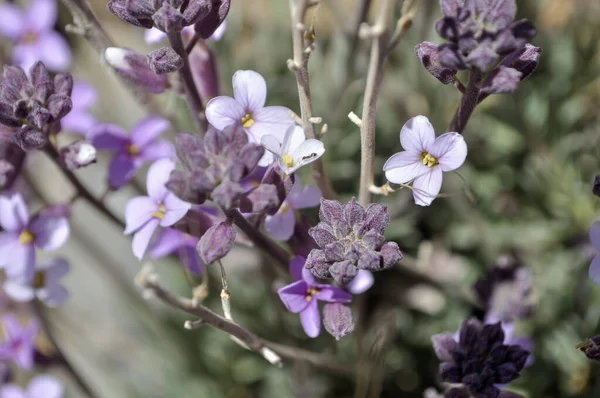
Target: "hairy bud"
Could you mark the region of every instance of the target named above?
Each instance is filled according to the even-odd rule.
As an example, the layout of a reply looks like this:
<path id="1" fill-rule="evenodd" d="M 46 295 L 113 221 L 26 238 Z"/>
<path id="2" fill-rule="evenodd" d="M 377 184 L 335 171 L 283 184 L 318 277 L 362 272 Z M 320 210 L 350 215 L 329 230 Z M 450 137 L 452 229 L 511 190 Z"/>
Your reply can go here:
<path id="1" fill-rule="evenodd" d="M 226 256 L 233 247 L 236 236 L 236 232 L 234 228 L 225 222 L 222 222 L 211 227 L 200 239 L 197 246 L 197 250 L 200 257 L 205 264 L 210 264 Z"/>
<path id="2" fill-rule="evenodd" d="M 162 93 L 168 87 L 168 81 L 166 76 L 156 74 L 149 66 L 145 56 L 126 49 L 110 47 L 105 50 L 105 57 L 107 61 L 122 78 L 130 83 L 141 87 L 148 92 L 156 94 Z"/>
<path id="3" fill-rule="evenodd" d="M 61 149 L 60 152 L 63 163 L 67 169 L 72 170 L 84 167 L 96 162 L 96 150 L 94 146 L 88 142 L 83 140 L 79 140 Z"/>
<path id="4" fill-rule="evenodd" d="M 160 75 L 163 74 L 174 72 L 182 68 L 184 63 L 183 59 L 170 47 L 163 47 L 152 52 L 146 56 L 149 65 L 153 72 Z"/>
<path id="5" fill-rule="evenodd" d="M 340 303 L 333 303 L 331 304 L 326 304 L 323 309 L 323 323 L 327 331 L 334 337 L 339 340 L 346 335 L 352 332 L 354 329 L 355 324 L 352 316 L 352 312 L 350 308 Z"/>

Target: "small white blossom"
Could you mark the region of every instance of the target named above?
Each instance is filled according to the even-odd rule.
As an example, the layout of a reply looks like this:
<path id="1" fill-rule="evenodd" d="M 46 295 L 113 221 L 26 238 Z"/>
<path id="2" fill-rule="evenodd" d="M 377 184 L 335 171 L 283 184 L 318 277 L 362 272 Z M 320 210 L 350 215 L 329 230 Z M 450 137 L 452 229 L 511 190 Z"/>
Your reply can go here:
<path id="1" fill-rule="evenodd" d="M 282 144 L 274 135 L 266 135 L 262 137 L 261 142 L 262 146 L 274 155 L 279 166 L 287 174 L 292 174 L 301 167 L 310 163 L 318 159 L 324 154 L 325 150 L 323 143 L 316 139 L 306 139 L 303 128 L 299 126 L 291 126 L 286 132 Z"/>

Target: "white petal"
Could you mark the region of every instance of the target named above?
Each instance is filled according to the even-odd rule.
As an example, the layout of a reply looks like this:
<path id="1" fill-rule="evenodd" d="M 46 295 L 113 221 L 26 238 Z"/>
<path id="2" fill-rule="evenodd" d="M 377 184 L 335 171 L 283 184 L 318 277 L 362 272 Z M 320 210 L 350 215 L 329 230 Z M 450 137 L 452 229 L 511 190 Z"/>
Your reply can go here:
<path id="1" fill-rule="evenodd" d="M 429 172 L 415 179 L 413 186 L 413 196 L 417 205 L 424 206 L 429 206 L 438 194 L 440 191 L 442 183 L 442 171 L 440 167 L 430 168 Z"/>
<path id="2" fill-rule="evenodd" d="M 460 167 L 465 161 L 467 154 L 467 146 L 462 135 L 454 132 L 448 132 L 436 138 L 429 151 L 433 156 L 437 158 L 442 171 L 446 172 L 454 170 Z"/>
<path id="3" fill-rule="evenodd" d="M 323 143 L 321 141 L 314 139 L 308 139 L 301 144 L 291 155 L 293 160 L 293 166 L 288 169 L 287 174 L 291 174 L 301 167 L 310 163 L 318 159 L 324 154 L 325 150 Z"/>
<path id="4" fill-rule="evenodd" d="M 400 141 L 403 148 L 407 151 L 420 153 L 428 150 L 430 146 L 435 141 L 435 131 L 426 116 L 416 116 L 407 121 L 400 132 Z"/>
<path id="5" fill-rule="evenodd" d="M 268 151 L 276 155 L 281 156 L 281 149 L 282 145 L 280 141 L 275 136 L 271 135 L 266 135 L 261 138 L 260 142 L 263 147 Z"/>
<path id="6" fill-rule="evenodd" d="M 4 282 L 4 292 L 13 300 L 19 302 L 28 302 L 32 300 L 35 296 L 34 290 L 31 286 L 14 281 L 8 281 Z"/>
<path id="7" fill-rule="evenodd" d="M 412 152 L 404 151 L 392 155 L 383 166 L 387 180 L 393 183 L 400 184 L 406 183 L 422 175 L 426 174 L 430 169 L 422 163 L 418 153 Z"/>
<path id="8" fill-rule="evenodd" d="M 296 126 L 290 126 L 286 132 L 283 142 L 283 146 L 282 147 L 283 153 L 291 153 L 295 151 L 306 139 L 304 129 L 300 126 L 294 125 Z"/>
<path id="9" fill-rule="evenodd" d="M 238 70 L 233 77 L 233 85 L 234 97 L 244 108 L 245 112 L 254 112 L 260 109 L 264 106 L 266 100 L 267 90 L 266 83 L 263 77 L 258 72 L 247 70 Z"/>

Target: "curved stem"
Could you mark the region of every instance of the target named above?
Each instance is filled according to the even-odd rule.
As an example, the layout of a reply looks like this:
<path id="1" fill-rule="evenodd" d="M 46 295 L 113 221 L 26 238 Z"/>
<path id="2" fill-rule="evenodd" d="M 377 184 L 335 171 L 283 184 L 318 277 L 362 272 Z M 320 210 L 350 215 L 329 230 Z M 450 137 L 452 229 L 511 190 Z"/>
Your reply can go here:
<path id="1" fill-rule="evenodd" d="M 479 85 L 482 79 L 482 73 L 478 70 L 474 69 L 469 74 L 468 83 L 456 112 L 450 125 L 449 131 L 454 132 L 462 133 L 469 119 L 478 103 L 480 91 Z"/>

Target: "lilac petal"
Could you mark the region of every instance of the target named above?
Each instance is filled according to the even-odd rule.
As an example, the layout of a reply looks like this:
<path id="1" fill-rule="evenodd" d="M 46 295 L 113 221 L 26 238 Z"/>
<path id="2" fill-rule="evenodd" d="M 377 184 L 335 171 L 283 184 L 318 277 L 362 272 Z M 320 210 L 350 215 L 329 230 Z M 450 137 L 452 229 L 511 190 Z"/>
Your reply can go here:
<path id="1" fill-rule="evenodd" d="M 46 305 L 53 308 L 59 307 L 62 304 L 69 298 L 69 294 L 67 289 L 60 285 L 53 285 L 39 290 L 37 293 L 38 298 Z"/>
<path id="2" fill-rule="evenodd" d="M 423 164 L 420 158 L 420 155 L 414 152 L 404 151 L 395 154 L 390 157 L 384 165 L 383 169 L 385 172 L 386 179 L 393 183 L 400 184 L 406 183 L 422 175 L 426 174 L 429 170 L 427 166 Z"/>
<path id="3" fill-rule="evenodd" d="M 170 123 L 165 119 L 155 116 L 150 116 L 137 123 L 131 130 L 131 140 L 138 148 L 142 148 L 146 145 L 153 141 L 160 135 L 170 127 Z"/>
<path id="4" fill-rule="evenodd" d="M 29 218 L 28 211 L 22 196 L 17 193 L 10 197 L 4 196 L 0 196 L 0 226 L 6 231 L 18 231 L 27 225 Z"/>
<path id="5" fill-rule="evenodd" d="M 589 271 L 589 276 L 595 284 L 600 285 L 600 255 L 597 255 L 593 260 L 590 266 Z"/>
<path id="6" fill-rule="evenodd" d="M 5 340 L 12 340 L 18 337 L 23 333 L 23 329 L 21 325 L 17 319 L 13 314 L 8 313 L 2 317 L 2 327 Z"/>
<path id="7" fill-rule="evenodd" d="M 175 253 L 178 249 L 184 245 L 185 241 L 183 233 L 175 229 L 171 228 L 163 228 L 159 233 L 152 243 L 152 247 L 151 249 L 150 256 L 154 259 L 160 258 Z"/>
<path id="8" fill-rule="evenodd" d="M 274 155 L 271 153 L 267 151 L 266 150 L 264 154 L 262 157 L 259 161 L 257 165 L 259 167 L 267 167 L 274 163 Z"/>
<path id="9" fill-rule="evenodd" d="M 118 126 L 113 124 L 103 123 L 95 126 L 88 132 L 87 137 L 95 148 L 118 152 L 124 150 L 129 141 L 126 135 L 126 132 Z"/>
<path id="10" fill-rule="evenodd" d="M 268 134 L 283 138 L 284 134 L 290 126 L 294 124 L 294 121 L 291 117 L 291 110 L 287 108 L 279 106 L 270 106 L 254 111 L 253 116 L 255 123 L 248 129 L 252 135 L 256 140 L 260 141 L 261 137 Z"/>
<path id="11" fill-rule="evenodd" d="M 19 302 L 29 302 L 35 298 L 35 291 L 30 285 L 10 280 L 5 282 L 3 286 L 4 292 L 10 299 Z"/>
<path id="12" fill-rule="evenodd" d="M 416 153 L 428 152 L 430 145 L 435 141 L 435 131 L 426 116 L 417 116 L 408 120 L 402 128 L 400 134 L 400 141 L 402 146 L 406 151 Z"/>
<path id="13" fill-rule="evenodd" d="M 465 161 L 467 154 L 467 146 L 462 135 L 454 132 L 449 132 L 437 137 L 430 149 L 430 154 L 438 159 L 440 167 L 445 173 L 459 168 Z"/>
<path id="14" fill-rule="evenodd" d="M 11 54 L 13 63 L 19 66 L 24 70 L 28 71 L 39 59 L 39 54 L 38 45 L 37 41 L 33 43 L 19 44 L 14 46 Z"/>
<path id="15" fill-rule="evenodd" d="M 260 140 L 261 145 L 268 151 L 281 158 L 282 152 L 282 144 L 276 136 L 272 135 L 263 135 Z"/>
<path id="16" fill-rule="evenodd" d="M 444 333 L 438 334 L 431 337 L 434 349 L 436 355 L 441 361 L 448 362 L 453 360 L 453 354 L 460 349 L 457 342 L 452 333 L 446 332 Z"/>
<path id="17" fill-rule="evenodd" d="M 195 275 L 201 275 L 205 269 L 205 265 L 199 256 L 197 251 L 194 247 L 186 246 L 179 249 L 177 253 L 182 266 L 190 272 Z"/>
<path id="18" fill-rule="evenodd" d="M 132 242 L 132 249 L 135 256 L 141 261 L 148 246 L 153 234 L 155 230 L 159 225 L 160 220 L 154 218 L 149 221 L 140 229 L 134 234 Z"/>
<path id="19" fill-rule="evenodd" d="M 62 258 L 53 258 L 53 259 L 46 261 L 39 265 L 39 270 L 44 270 L 45 282 L 47 286 L 56 284 L 57 282 L 69 272 L 70 266 L 66 260 Z"/>
<path id="20" fill-rule="evenodd" d="M 137 163 L 128 154 L 122 153 L 124 154 L 117 154 L 111 161 L 109 165 L 108 176 L 108 181 L 110 188 L 115 190 L 120 188 L 131 180 L 139 167 Z"/>
<path id="21" fill-rule="evenodd" d="M 10 263 L 5 268 L 5 273 L 9 279 L 22 283 L 30 283 L 33 279 L 35 271 L 35 249 L 33 245 L 24 245 L 18 244 L 13 246 L 12 250 L 10 252 Z"/>
<path id="22" fill-rule="evenodd" d="M 167 38 L 167 34 L 154 27 L 153 28 L 146 30 L 144 34 L 144 41 L 148 44 L 154 44 L 158 43 L 163 40 Z"/>
<path id="23" fill-rule="evenodd" d="M 302 311 L 306 309 L 309 303 L 306 298 L 307 296 L 308 286 L 305 281 L 300 280 L 288 285 L 278 290 L 279 297 L 290 312 L 297 313 Z"/>
<path id="24" fill-rule="evenodd" d="M 10 259 L 12 250 L 16 245 L 20 245 L 19 240 L 19 234 L 18 230 L 17 232 L 0 232 L 0 268 L 5 267 L 10 264 Z"/>
<path id="25" fill-rule="evenodd" d="M 25 18 L 28 28 L 35 30 L 37 32 L 47 31 L 53 29 L 57 19 L 57 4 L 55 0 L 31 0 L 28 5 L 25 14 Z"/>
<path id="26" fill-rule="evenodd" d="M 267 89 L 265 80 L 260 74 L 254 71 L 246 70 L 239 70 L 233 75 L 232 84 L 233 82 L 234 99 L 243 107 L 246 112 L 254 113 L 264 106 L 266 99 Z M 256 114 L 252 116 L 256 118 Z"/>
<path id="27" fill-rule="evenodd" d="M 29 383 L 27 388 L 28 398 L 60 398 L 63 396 L 64 390 L 63 386 L 57 379 L 52 376 L 48 375 L 38 375 L 32 379 Z"/>
<path id="28" fill-rule="evenodd" d="M 175 151 L 172 144 L 168 141 L 164 140 L 159 140 L 149 144 L 144 147 L 140 153 L 140 157 L 145 160 L 152 161 L 164 158 L 169 158 L 171 159 L 175 157 Z"/>
<path id="29" fill-rule="evenodd" d="M 152 219 L 151 213 L 157 211 L 157 203 L 152 199 L 145 196 L 139 196 L 131 199 L 127 202 L 125 210 L 125 217 L 126 225 L 124 234 L 128 235 L 138 230 L 150 220 Z"/>
<path id="30" fill-rule="evenodd" d="M 372 286 L 374 282 L 374 278 L 372 273 L 366 270 L 359 270 L 357 276 L 345 287 L 348 291 L 355 295 L 361 294 L 368 290 Z"/>
<path id="31" fill-rule="evenodd" d="M 165 185 L 169 179 L 171 173 L 175 168 L 175 163 L 169 159 L 162 159 L 153 163 L 150 167 L 147 174 L 147 188 L 148 196 L 156 201 L 161 201 L 165 200 L 167 195 L 169 192 Z"/>
<path id="32" fill-rule="evenodd" d="M 23 14 L 20 8 L 11 3 L 4 2 L 4 3 L 0 5 L 0 26 L 0 34 L 12 40 L 18 40 L 23 34 L 26 25 Z"/>
<path id="33" fill-rule="evenodd" d="M 323 196 L 321 190 L 317 186 L 311 185 L 307 185 L 302 188 L 302 190 L 294 193 L 290 192 L 287 199 L 288 203 L 290 203 L 291 207 L 295 209 L 299 209 L 315 207 L 319 205 L 321 197 Z"/>
<path id="34" fill-rule="evenodd" d="M 67 219 L 63 217 L 59 217 L 52 215 L 45 215 L 43 214 L 33 219 L 28 229 L 34 236 L 34 241 L 36 246 L 43 250 L 50 251 L 55 250 L 62 246 L 68 239 L 70 232 L 69 224 Z"/>
<path id="35" fill-rule="evenodd" d="M 61 127 L 65 130 L 70 132 L 87 136 L 87 133 L 96 122 L 96 120 L 93 115 L 83 111 L 72 111 L 61 119 Z"/>
<path id="36" fill-rule="evenodd" d="M 183 218 L 191 208 L 191 204 L 183 201 L 176 196 L 172 193 L 168 193 L 163 203 L 166 209 L 166 212 L 163 219 L 161 221 L 160 225 L 164 227 L 168 227 L 174 224 Z"/>
<path id="37" fill-rule="evenodd" d="M 0 398 L 28 398 L 25 394 L 24 390 L 22 388 L 15 384 L 4 384 L 0 389 Z"/>
<path id="38" fill-rule="evenodd" d="M 351 294 L 344 290 L 337 288 L 332 287 L 328 285 L 319 285 L 319 293 L 317 293 L 316 298 L 321 301 L 330 302 L 349 303 L 352 299 Z"/>
<path id="39" fill-rule="evenodd" d="M 206 117 L 209 123 L 217 129 L 221 130 L 233 124 L 241 124 L 241 120 L 246 113 L 241 104 L 231 97 L 219 96 L 209 101 L 206 107 Z"/>
<path id="40" fill-rule="evenodd" d="M 439 167 L 432 167 L 429 172 L 415 179 L 413 186 L 413 196 L 416 204 L 422 206 L 429 206 L 438 194 L 441 188 L 442 182 L 442 169 Z"/>
<path id="41" fill-rule="evenodd" d="M 74 83 L 72 91 L 71 97 L 73 101 L 73 109 L 87 109 L 91 107 L 96 103 L 97 99 L 97 94 L 95 88 L 90 83 L 83 81 L 79 80 Z"/>
<path id="42" fill-rule="evenodd" d="M 295 215 L 293 209 L 287 209 L 282 213 L 278 213 L 272 216 L 267 216 L 264 223 L 266 232 L 274 239 L 280 241 L 286 241 L 290 239 L 293 234 L 295 225 Z"/>
<path id="43" fill-rule="evenodd" d="M 598 250 L 600 250 L 600 221 L 595 221 L 597 222 L 594 222 L 590 229 L 589 234 L 590 240 L 593 246 Z M 0 206 L 0 211 L 2 211 L 1 208 Z M 0 215 L 1 217 L 1 212 Z"/>
<path id="44" fill-rule="evenodd" d="M 295 256 L 290 263 L 289 268 L 290 273 L 294 281 L 296 281 L 303 280 L 302 271 L 304 268 L 304 263 L 306 262 L 306 258 L 305 258 L 301 256 Z"/>
<path id="45" fill-rule="evenodd" d="M 317 286 L 318 284 L 316 280 L 310 270 L 306 268 L 304 268 L 300 271 L 302 271 L 302 279 L 310 286 Z"/>
<path id="46" fill-rule="evenodd" d="M 46 65 L 49 70 L 56 71 L 66 71 L 69 67 L 71 63 L 71 52 L 68 43 L 62 35 L 54 31 L 48 31 L 39 36 L 36 46 L 38 50 L 38 57 Z"/>
<path id="47" fill-rule="evenodd" d="M 308 305 L 300 314 L 300 320 L 303 328 L 308 337 L 315 338 L 320 334 L 321 326 L 321 321 L 319 309 L 317 303 L 317 301 L 313 299 Z"/>

